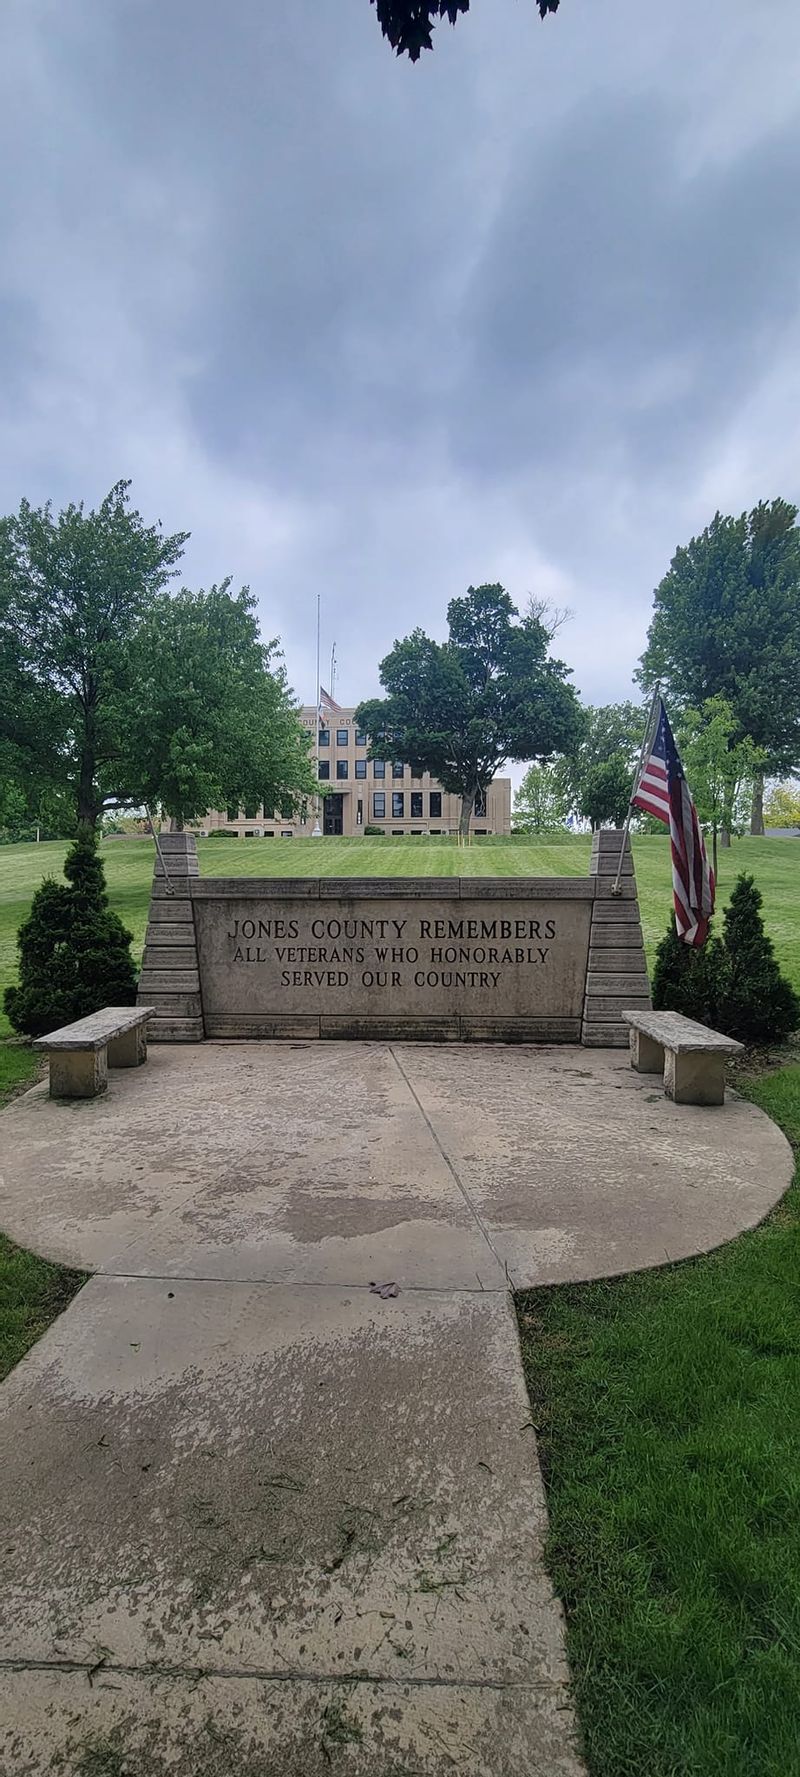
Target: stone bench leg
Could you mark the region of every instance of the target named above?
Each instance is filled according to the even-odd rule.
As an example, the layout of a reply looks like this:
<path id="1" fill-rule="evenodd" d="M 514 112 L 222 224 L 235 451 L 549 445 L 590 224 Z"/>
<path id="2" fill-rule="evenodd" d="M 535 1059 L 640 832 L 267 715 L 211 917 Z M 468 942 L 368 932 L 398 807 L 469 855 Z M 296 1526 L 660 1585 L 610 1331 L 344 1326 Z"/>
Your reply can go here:
<path id="1" fill-rule="evenodd" d="M 51 1052 L 49 1056 L 49 1090 L 51 1098 L 91 1098 L 105 1092 L 107 1088 L 107 1065 L 106 1048 L 96 1050 Z"/>
<path id="2" fill-rule="evenodd" d="M 692 1052 L 675 1054 L 667 1051 L 664 1074 L 665 1094 L 677 1103 L 699 1105 L 722 1105 L 724 1101 L 725 1079 L 725 1053 L 712 1053 Z"/>
<path id="3" fill-rule="evenodd" d="M 641 1073 L 654 1074 L 662 1074 L 664 1070 L 664 1047 L 642 1032 L 631 1028 L 629 1034 L 631 1064 L 632 1068 Z"/>
<path id="4" fill-rule="evenodd" d="M 132 1067 L 141 1065 L 147 1061 L 147 1037 L 145 1024 L 141 1024 L 108 1041 L 108 1066 L 112 1068 Z"/>

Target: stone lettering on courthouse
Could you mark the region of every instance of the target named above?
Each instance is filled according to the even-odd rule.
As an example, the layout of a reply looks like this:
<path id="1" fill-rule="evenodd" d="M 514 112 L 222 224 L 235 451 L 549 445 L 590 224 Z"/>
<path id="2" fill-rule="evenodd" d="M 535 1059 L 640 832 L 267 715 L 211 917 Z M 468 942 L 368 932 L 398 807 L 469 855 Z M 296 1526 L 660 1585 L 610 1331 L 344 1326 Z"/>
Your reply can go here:
<path id="1" fill-rule="evenodd" d="M 298 883 L 226 879 L 192 883 L 192 894 L 205 1032 L 209 1036 L 395 1034 L 569 1040 L 579 1039 L 587 968 L 592 892 L 588 881 L 516 883 L 504 894 L 473 881 L 465 903 L 462 884 L 399 885 L 389 901 L 384 884 L 340 885 L 334 897 L 330 884 Z"/>

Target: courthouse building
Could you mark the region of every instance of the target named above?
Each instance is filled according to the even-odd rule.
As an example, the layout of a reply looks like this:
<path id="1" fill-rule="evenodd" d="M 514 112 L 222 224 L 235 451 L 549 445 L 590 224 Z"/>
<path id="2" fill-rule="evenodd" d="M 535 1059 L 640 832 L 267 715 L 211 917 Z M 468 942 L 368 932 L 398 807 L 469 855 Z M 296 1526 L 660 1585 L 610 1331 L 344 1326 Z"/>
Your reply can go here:
<path id="1" fill-rule="evenodd" d="M 259 807 L 210 812 L 198 826 L 204 835 L 223 828 L 246 837 L 278 837 L 311 836 L 317 821 L 325 835 L 359 836 L 369 824 L 395 836 L 457 833 L 461 798 L 445 791 L 428 772 L 416 777 L 404 762 L 369 760 L 366 735 L 357 729 L 354 709 L 342 709 L 323 692 L 319 733 L 319 780 L 326 793 L 295 816 Z M 509 834 L 511 825 L 511 779 L 497 776 L 476 803 L 471 822 L 472 834 Z M 313 736 L 318 716 L 314 706 L 304 706 L 300 720 Z"/>

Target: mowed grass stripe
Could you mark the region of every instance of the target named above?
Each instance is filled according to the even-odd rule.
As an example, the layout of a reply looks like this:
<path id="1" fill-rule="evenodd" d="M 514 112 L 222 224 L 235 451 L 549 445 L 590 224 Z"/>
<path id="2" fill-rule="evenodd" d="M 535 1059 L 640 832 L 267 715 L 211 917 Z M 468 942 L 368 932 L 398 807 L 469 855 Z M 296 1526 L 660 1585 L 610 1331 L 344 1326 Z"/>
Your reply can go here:
<path id="1" fill-rule="evenodd" d="M 586 875 L 592 845 L 588 836 L 565 836 L 557 840 L 487 839 L 461 849 L 453 842 L 431 839 L 366 839 L 198 841 L 202 875 L 257 876 L 508 876 Z M 745 838 L 720 855 L 720 904 L 724 904 L 740 869 L 752 870 L 764 897 L 766 922 L 783 969 L 800 990 L 800 842 Z M 16 931 L 27 914 L 35 887 L 47 873 L 60 877 L 66 846 L 61 842 L 0 847 L 0 988 L 15 978 Z M 149 841 L 111 840 L 101 847 L 112 905 L 133 932 L 137 958 L 143 947 L 153 863 L 153 848 Z M 668 921 L 671 904 L 670 862 L 667 840 L 659 835 L 634 839 L 634 852 L 645 940 L 649 961 Z M 8 1022 L 0 1011 L 0 1035 L 8 1032 Z"/>

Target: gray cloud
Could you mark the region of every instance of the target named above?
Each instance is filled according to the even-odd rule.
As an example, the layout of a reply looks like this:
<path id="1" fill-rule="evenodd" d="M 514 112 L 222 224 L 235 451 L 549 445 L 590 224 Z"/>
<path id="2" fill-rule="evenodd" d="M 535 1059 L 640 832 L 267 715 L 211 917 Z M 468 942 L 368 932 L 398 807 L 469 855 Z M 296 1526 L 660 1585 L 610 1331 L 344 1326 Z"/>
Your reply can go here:
<path id="1" fill-rule="evenodd" d="M 464 413 L 457 416 L 453 446 L 484 473 L 504 474 L 514 467 L 611 449 L 617 470 L 632 476 L 646 468 L 660 473 L 697 451 L 741 403 L 770 362 L 777 330 L 796 317 L 800 282 L 800 129 L 785 127 L 740 157 L 699 176 L 679 164 L 680 116 L 667 103 L 623 97 L 567 118 L 543 155 L 535 143 L 517 167 L 465 304 Z"/>
<path id="2" fill-rule="evenodd" d="M 545 27 L 525 0 L 479 0 L 456 32 L 439 31 L 435 54 L 413 69 L 390 56 L 366 0 L 296 0 L 281 9 L 258 0 L 122 0 L 108 8 L 92 0 L 9 0 L 0 29 L 0 219 L 5 247 L 0 292 L 0 500 L 97 498 L 124 473 L 145 513 L 192 532 L 185 577 L 195 585 L 232 573 L 259 593 L 265 632 L 283 636 L 291 679 L 305 696 L 311 690 L 315 593 L 323 592 L 327 643 L 336 635 L 345 698 L 374 690 L 378 659 L 416 622 L 442 633 L 447 600 L 472 581 L 501 577 L 521 602 L 531 590 L 550 592 L 577 612 L 559 645 L 594 700 L 625 695 L 648 620 L 651 592 L 674 548 L 714 512 L 798 489 L 798 220 L 800 20 L 792 0 L 754 11 L 747 0 L 678 0 L 643 26 L 640 0 L 567 0 Z"/>

